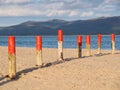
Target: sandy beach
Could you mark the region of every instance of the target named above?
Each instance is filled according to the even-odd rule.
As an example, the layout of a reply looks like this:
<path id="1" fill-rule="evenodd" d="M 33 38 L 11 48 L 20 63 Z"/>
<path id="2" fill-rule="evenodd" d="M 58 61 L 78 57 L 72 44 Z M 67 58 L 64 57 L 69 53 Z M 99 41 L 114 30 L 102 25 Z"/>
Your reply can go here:
<path id="1" fill-rule="evenodd" d="M 91 50 L 92 55 L 90 57 L 86 57 L 85 52 L 85 50 L 83 50 L 83 57 L 81 58 L 77 58 L 77 49 L 64 49 L 64 56 L 65 62 L 62 62 L 58 63 L 57 60 L 58 56 L 57 53 L 57 49 L 49 48 L 43 48 L 43 59 L 45 66 L 41 68 L 35 66 L 36 64 L 36 49 L 34 48 L 29 48 L 17 47 L 16 50 L 17 73 L 16 79 L 12 80 L 11 80 L 5 76 L 8 75 L 8 56 L 7 47 L 0 47 L 0 90 L 120 90 L 120 51 L 116 51 L 115 54 L 111 54 L 111 50 L 102 50 L 102 54 L 100 55 L 96 55 L 96 50 Z"/>

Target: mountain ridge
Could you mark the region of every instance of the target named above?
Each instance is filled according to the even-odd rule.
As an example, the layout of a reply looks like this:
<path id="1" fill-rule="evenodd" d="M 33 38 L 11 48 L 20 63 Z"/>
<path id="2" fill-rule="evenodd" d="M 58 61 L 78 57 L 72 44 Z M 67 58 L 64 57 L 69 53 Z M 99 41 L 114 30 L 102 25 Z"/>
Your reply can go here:
<path id="1" fill-rule="evenodd" d="M 6 27 L 3 28 L 2 26 L 0 29 L 0 34 L 1 36 L 8 35 L 57 35 L 57 30 L 61 29 L 63 30 L 65 35 L 72 35 L 85 34 L 83 35 L 87 34 L 94 35 L 99 33 L 104 34 L 112 34 L 110 33 L 120 34 L 120 16 L 116 16 L 112 17 L 101 17 L 92 19 L 84 20 L 67 21 L 66 20 L 56 19 L 45 21 L 30 21 L 24 22 L 20 24 Z"/>

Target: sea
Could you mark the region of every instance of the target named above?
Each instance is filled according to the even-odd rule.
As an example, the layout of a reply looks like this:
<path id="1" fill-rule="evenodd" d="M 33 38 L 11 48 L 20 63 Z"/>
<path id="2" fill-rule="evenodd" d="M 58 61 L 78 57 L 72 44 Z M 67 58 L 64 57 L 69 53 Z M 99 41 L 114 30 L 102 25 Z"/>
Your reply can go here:
<path id="1" fill-rule="evenodd" d="M 16 46 L 19 47 L 35 47 L 35 41 L 36 43 L 35 39 L 35 36 L 16 36 Z M 57 36 L 42 36 L 43 48 L 57 48 L 58 46 Z M 64 39 L 63 43 L 63 47 L 66 48 L 77 48 L 77 35 L 64 35 L 63 38 Z M 101 46 L 102 44 L 101 48 L 104 49 L 110 50 L 111 48 L 111 36 L 109 35 L 103 35 L 102 38 L 102 42 Z M 97 49 L 97 35 L 91 35 L 91 48 L 93 49 Z M 8 37 L 6 36 L 0 36 L 0 46 L 7 46 L 8 44 Z M 117 50 L 120 50 L 120 35 L 116 35 L 115 41 L 115 45 Z M 86 47 L 85 40 L 86 35 L 82 35 L 83 37 L 82 49 L 83 48 L 85 48 Z"/>

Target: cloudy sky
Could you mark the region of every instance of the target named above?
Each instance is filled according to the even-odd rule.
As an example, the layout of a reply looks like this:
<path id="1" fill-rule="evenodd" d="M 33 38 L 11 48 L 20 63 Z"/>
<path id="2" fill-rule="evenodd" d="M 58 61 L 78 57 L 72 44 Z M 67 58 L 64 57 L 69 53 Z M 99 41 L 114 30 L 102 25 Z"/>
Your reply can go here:
<path id="1" fill-rule="evenodd" d="M 80 20 L 94 18 L 105 16 L 120 16 L 120 0 L 0 0 L 0 26 L 7 26 L 16 24 L 27 21 L 42 21 L 54 19 L 62 19 L 71 21 L 72 20 Z"/>

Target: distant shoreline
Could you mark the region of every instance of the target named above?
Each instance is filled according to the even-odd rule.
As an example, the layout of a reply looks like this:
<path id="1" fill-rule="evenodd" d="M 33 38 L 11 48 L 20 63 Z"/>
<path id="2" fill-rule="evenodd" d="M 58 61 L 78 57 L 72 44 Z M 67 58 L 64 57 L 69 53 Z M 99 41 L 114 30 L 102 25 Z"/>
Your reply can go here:
<path id="1" fill-rule="evenodd" d="M 0 35 L 0 37 L 6 37 L 10 36 L 23 37 L 29 37 L 42 36 L 58 36 L 56 35 L 2 35 L 4 36 Z M 80 34 L 76 35 L 63 35 L 66 36 L 76 36 L 80 35 L 84 36 L 89 35 L 91 34 Z M 110 36 L 112 34 L 101 34 L 104 36 Z M 95 35 L 90 35 L 92 36 L 97 36 L 99 34 L 95 34 Z M 118 36 L 120 36 L 120 34 L 115 34 Z"/>

